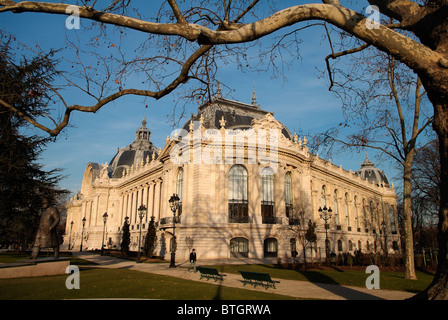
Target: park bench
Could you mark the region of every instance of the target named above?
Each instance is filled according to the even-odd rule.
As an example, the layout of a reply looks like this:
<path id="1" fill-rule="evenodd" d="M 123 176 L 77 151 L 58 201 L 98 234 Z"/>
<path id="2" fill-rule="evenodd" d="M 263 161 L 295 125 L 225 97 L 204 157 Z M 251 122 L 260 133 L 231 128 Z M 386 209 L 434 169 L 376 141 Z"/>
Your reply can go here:
<path id="1" fill-rule="evenodd" d="M 263 273 L 244 271 L 238 271 L 242 276 L 244 280 L 243 282 L 245 286 L 248 283 L 254 285 L 255 288 L 258 285 L 264 286 L 266 289 L 271 286 L 276 289 L 275 284 L 276 283 L 281 283 L 278 281 L 272 280 L 269 274 L 267 273 Z"/>
<path id="2" fill-rule="evenodd" d="M 198 267 L 197 268 L 201 275 L 200 279 L 204 278 L 203 277 L 207 278 L 207 280 L 211 278 L 215 279 L 216 282 L 219 278 L 219 280 L 223 281 L 224 274 L 220 274 L 216 268 Z"/>

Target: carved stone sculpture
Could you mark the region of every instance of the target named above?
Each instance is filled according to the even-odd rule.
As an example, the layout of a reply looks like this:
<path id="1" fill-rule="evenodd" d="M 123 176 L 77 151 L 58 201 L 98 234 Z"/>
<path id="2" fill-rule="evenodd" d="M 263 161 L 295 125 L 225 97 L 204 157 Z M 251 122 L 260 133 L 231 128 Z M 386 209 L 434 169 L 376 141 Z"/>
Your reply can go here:
<path id="1" fill-rule="evenodd" d="M 32 253 L 29 259 L 36 259 L 38 255 L 41 248 L 53 248 L 54 252 L 54 257 L 59 259 L 59 240 L 56 232 L 56 228 L 60 221 L 60 215 L 58 210 L 53 206 L 49 199 L 45 198 L 44 197 L 42 205 L 43 211 L 40 221 L 38 230 L 34 241 Z"/>

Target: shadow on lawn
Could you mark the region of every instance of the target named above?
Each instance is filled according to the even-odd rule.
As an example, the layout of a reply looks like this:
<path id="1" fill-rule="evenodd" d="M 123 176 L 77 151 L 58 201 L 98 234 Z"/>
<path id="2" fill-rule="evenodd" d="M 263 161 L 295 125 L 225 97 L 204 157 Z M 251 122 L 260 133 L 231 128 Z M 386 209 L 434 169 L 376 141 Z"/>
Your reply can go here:
<path id="1" fill-rule="evenodd" d="M 330 277 L 318 271 L 305 271 L 295 270 L 302 274 L 307 280 L 311 282 L 317 286 L 326 290 L 332 293 L 348 300 L 385 300 L 381 298 L 371 294 L 369 294 L 353 288 L 349 288 L 341 285 L 336 281 Z"/>
<path id="2" fill-rule="evenodd" d="M 374 295 L 363 292 L 363 291 L 352 288 L 345 287 L 335 280 L 329 276 L 324 273 L 317 270 L 311 270 L 289 269 L 283 267 L 278 265 L 270 265 L 264 264 L 263 267 L 280 270 L 290 270 L 298 273 L 304 277 L 308 281 L 319 287 L 328 291 L 345 299 L 350 300 L 385 300 L 381 298 Z M 333 270 L 340 272 L 345 272 L 337 267 L 329 267 Z"/>

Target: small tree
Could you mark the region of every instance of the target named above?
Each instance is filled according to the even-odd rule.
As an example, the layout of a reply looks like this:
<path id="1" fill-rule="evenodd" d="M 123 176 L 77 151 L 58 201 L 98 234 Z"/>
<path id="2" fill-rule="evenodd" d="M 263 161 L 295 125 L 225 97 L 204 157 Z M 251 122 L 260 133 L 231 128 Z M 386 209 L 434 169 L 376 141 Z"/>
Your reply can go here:
<path id="1" fill-rule="evenodd" d="M 317 236 L 315 231 L 316 229 L 316 223 L 309 220 L 308 223 L 308 227 L 306 230 L 305 235 L 305 239 L 307 242 L 307 243 L 311 245 L 311 249 L 313 249 L 313 243 L 315 244 L 317 240 Z"/>
<path id="2" fill-rule="evenodd" d="M 293 232 L 301 244 L 302 245 L 304 262 L 306 267 L 307 260 L 306 259 L 306 247 L 311 244 L 316 242 L 317 238 L 315 231 L 316 227 L 316 223 L 313 223 L 310 219 L 308 222 L 307 227 L 305 221 L 305 214 L 304 210 L 299 210 L 295 215 L 298 224 L 291 225 L 290 228 Z"/>
<path id="3" fill-rule="evenodd" d="M 151 217 L 151 221 L 150 221 L 144 245 L 144 250 L 143 248 L 144 253 L 147 258 L 151 258 L 155 250 L 157 238 L 157 236 L 154 218 L 155 217 Z"/>
<path id="4" fill-rule="evenodd" d="M 130 233 L 129 226 L 128 217 L 126 217 L 124 223 L 122 230 L 122 241 L 120 245 L 121 247 L 121 251 L 127 255 L 129 253 L 130 237 Z"/>

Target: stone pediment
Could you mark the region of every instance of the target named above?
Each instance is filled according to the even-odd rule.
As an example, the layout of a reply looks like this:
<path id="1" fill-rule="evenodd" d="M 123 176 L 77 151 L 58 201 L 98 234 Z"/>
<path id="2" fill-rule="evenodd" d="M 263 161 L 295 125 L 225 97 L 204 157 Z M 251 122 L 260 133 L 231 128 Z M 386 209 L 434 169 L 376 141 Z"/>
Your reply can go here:
<path id="1" fill-rule="evenodd" d="M 268 130 L 268 129 L 272 130 L 274 129 L 283 130 L 284 126 L 277 120 L 274 117 L 271 113 L 268 113 L 259 119 L 253 119 L 251 124 L 254 129 L 264 129 Z"/>
<path id="2" fill-rule="evenodd" d="M 278 130 L 279 147 L 281 145 L 285 147 L 293 147 L 293 145 L 292 141 L 285 137 L 283 131 L 285 128 L 282 123 L 275 119 L 274 116 L 270 113 L 265 114 L 262 118 L 257 120 L 257 119 L 252 120 L 252 127 L 255 131 L 256 130 L 262 129 L 268 131 L 265 133 L 267 133 L 272 130 Z"/>

